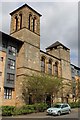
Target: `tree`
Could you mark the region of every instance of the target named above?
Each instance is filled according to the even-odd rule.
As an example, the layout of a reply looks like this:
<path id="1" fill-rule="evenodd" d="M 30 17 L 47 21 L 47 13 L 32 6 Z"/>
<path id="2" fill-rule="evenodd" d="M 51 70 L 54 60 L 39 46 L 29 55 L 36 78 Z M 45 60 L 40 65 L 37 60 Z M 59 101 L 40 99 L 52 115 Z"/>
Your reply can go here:
<path id="1" fill-rule="evenodd" d="M 62 85 L 62 79 L 55 77 L 54 77 L 47 75 L 43 74 L 41 75 L 34 75 L 30 77 L 25 77 L 25 78 L 23 82 L 23 97 L 25 101 L 29 98 L 29 103 L 42 102 L 46 100 L 45 99 L 49 94 L 50 97 L 53 96 L 54 93 L 54 96 L 57 94 L 60 89 Z M 31 102 L 30 101 L 31 99 Z"/>

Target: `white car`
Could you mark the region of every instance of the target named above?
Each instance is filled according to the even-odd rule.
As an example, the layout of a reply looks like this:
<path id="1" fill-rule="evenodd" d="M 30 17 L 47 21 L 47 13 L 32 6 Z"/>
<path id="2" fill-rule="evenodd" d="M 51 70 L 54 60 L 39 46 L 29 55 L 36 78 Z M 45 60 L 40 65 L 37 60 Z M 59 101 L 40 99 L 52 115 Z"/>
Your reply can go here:
<path id="1" fill-rule="evenodd" d="M 57 104 L 53 107 L 47 109 L 47 114 L 54 115 L 59 115 L 59 116 L 64 113 L 70 113 L 71 111 L 71 106 L 70 108 L 69 104 L 65 103 L 60 103 L 58 104 Z"/>

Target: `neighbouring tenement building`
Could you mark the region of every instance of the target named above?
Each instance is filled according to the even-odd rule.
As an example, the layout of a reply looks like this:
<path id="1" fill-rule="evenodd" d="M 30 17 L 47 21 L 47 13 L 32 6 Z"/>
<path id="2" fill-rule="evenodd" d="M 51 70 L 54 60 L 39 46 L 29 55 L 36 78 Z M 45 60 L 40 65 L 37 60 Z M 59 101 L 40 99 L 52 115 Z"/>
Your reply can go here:
<path id="1" fill-rule="evenodd" d="M 73 97 L 73 101 L 77 101 L 80 97 L 80 68 L 72 64 L 71 65 L 71 71 L 72 75 L 71 73 L 72 77 L 72 89 Z"/>
<path id="2" fill-rule="evenodd" d="M 2 32 L 0 32 L 0 100 L 2 101 L 0 104 L 3 105 L 21 105 L 24 103 L 22 97 L 22 90 L 21 92 L 22 82 L 25 76 L 31 76 L 32 74 L 39 73 L 43 73 L 48 74 L 52 76 L 56 76 L 61 78 L 65 81 L 63 82 L 66 83 L 72 82 L 71 66 L 70 59 L 70 49 L 65 46 L 61 43 L 57 41 L 57 42 L 46 48 L 46 52 L 40 50 L 40 20 L 41 14 L 40 14 L 32 8 L 26 4 L 24 4 L 24 5 L 10 13 L 11 17 L 10 35 L 8 35 Z M 73 98 L 73 95 L 71 96 L 74 92 L 72 94 L 71 90 L 72 86 L 70 87 L 65 85 L 64 88 L 63 93 L 63 101 L 66 101 L 68 97 L 69 99 Z"/>

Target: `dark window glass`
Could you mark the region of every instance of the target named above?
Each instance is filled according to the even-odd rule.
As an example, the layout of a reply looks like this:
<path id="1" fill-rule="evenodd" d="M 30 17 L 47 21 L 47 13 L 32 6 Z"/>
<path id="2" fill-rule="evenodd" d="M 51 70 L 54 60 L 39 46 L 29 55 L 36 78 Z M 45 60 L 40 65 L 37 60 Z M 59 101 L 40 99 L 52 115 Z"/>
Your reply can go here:
<path id="1" fill-rule="evenodd" d="M 64 104 L 64 107 L 68 107 L 67 103 L 65 106 Z"/>
<path id="2" fill-rule="evenodd" d="M 16 54 L 16 48 L 12 46 L 9 46 L 9 54 L 15 56 Z"/>
<path id="3" fill-rule="evenodd" d="M 22 14 L 18 15 L 20 16 L 20 30 L 22 27 Z"/>
<path id="4" fill-rule="evenodd" d="M 2 76 L 2 72 L 0 72 L 0 76 Z"/>
<path id="5" fill-rule="evenodd" d="M 61 105 L 57 105 L 59 104 L 53 106 L 56 108 L 61 108 Z"/>
<path id="6" fill-rule="evenodd" d="M 11 59 L 8 59 L 8 68 L 11 69 L 15 69 L 15 61 Z"/>
<path id="7" fill-rule="evenodd" d="M 36 18 L 33 18 L 33 32 L 35 32 L 36 28 Z"/>
<path id="8" fill-rule="evenodd" d="M 15 75 L 10 73 L 7 73 L 7 82 L 12 84 L 13 82 L 14 84 Z"/>
<path id="9" fill-rule="evenodd" d="M 58 76 L 58 62 L 55 62 L 54 69 L 54 75 L 57 76 Z"/>
<path id="10" fill-rule="evenodd" d="M 29 14 L 29 16 L 28 27 L 29 31 L 31 28 L 31 16 L 33 15 Z"/>
<path id="11" fill-rule="evenodd" d="M 11 99 L 12 97 L 12 89 L 8 88 L 4 88 L 4 98 L 7 99 Z"/>
<path id="12" fill-rule="evenodd" d="M 18 30 L 18 19 L 16 15 L 15 20 L 16 25 L 15 23 L 16 27 L 15 25 L 15 30 Z"/>
<path id="13" fill-rule="evenodd" d="M 42 56 L 41 61 L 41 72 L 45 72 L 45 60 Z"/>
<path id="14" fill-rule="evenodd" d="M 74 73 L 74 68 L 71 68 L 71 72 Z"/>
<path id="15" fill-rule="evenodd" d="M 51 74 L 52 74 L 52 62 L 53 61 L 49 60 L 48 67 L 48 73 Z"/>
<path id="16" fill-rule="evenodd" d="M 3 61 L 3 57 L 0 57 L 0 61 Z"/>

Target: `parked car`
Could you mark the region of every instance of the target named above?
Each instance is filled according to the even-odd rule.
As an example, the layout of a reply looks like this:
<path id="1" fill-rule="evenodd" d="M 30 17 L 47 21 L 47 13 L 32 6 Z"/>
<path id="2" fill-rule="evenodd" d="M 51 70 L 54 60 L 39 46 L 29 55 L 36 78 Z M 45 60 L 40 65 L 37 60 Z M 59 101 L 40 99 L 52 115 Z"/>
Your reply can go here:
<path id="1" fill-rule="evenodd" d="M 47 109 L 47 114 L 54 115 L 59 115 L 59 116 L 64 113 L 70 113 L 71 111 L 71 106 L 70 108 L 69 104 L 65 103 L 59 103 L 57 104 L 53 107 Z"/>

